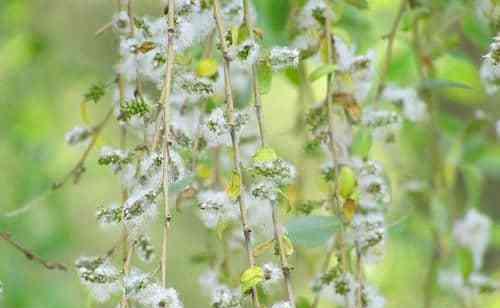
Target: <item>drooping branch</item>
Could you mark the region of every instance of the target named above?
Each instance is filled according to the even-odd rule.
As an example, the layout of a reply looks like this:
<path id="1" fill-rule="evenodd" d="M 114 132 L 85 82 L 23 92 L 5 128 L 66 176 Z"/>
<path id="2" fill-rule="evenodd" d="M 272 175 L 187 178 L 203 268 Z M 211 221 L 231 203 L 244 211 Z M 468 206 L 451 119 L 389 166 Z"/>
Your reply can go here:
<path id="1" fill-rule="evenodd" d="M 48 261 L 39 256 L 32 251 L 24 247 L 16 241 L 12 239 L 11 234 L 7 232 L 0 232 L 0 238 L 17 250 L 23 254 L 26 258 L 37 263 L 38 263 L 48 270 L 55 270 L 66 271 L 68 270 L 67 266 L 63 264 L 58 262 Z"/>
<path id="2" fill-rule="evenodd" d="M 161 264 L 161 276 L 162 286 L 166 288 L 166 274 L 167 252 L 167 246 L 171 217 L 169 203 L 169 175 L 170 155 L 169 151 L 170 135 L 170 98 L 172 89 L 173 69 L 175 54 L 174 44 L 175 24 L 175 0 L 168 0 L 167 25 L 167 46 L 165 78 L 160 98 L 160 103 L 163 108 L 163 126 L 164 130 L 163 149 L 163 172 L 162 179 L 164 206 L 164 217 L 162 241 Z"/>
<path id="3" fill-rule="evenodd" d="M 291 269 L 288 263 L 288 259 L 285 253 L 283 246 L 281 230 L 282 228 L 279 217 L 279 211 L 278 204 L 271 202 L 270 207 L 271 205 L 273 227 L 274 235 L 274 239 L 277 245 L 277 249 L 279 256 L 280 263 L 283 275 L 284 286 L 287 294 L 287 298 L 292 307 L 295 307 L 295 298 L 291 278 Z M 261 102 L 262 101 L 259 86 L 257 74 L 257 68 L 255 64 L 252 64 L 251 73 L 252 88 L 254 99 L 254 104 L 258 127 L 261 148 L 265 146 L 262 109 Z M 244 10 L 244 22 L 252 39 L 254 38 L 254 26 L 250 17 L 250 0 L 244 0 L 243 4 Z"/>
<path id="4" fill-rule="evenodd" d="M 237 199 L 239 204 L 241 224 L 242 225 L 246 251 L 250 268 L 256 265 L 252 249 L 251 238 L 251 228 L 248 223 L 247 212 L 247 208 L 245 202 L 245 191 L 242 180 L 240 149 L 238 137 L 236 134 L 236 117 L 234 107 L 234 100 L 231 85 L 231 80 L 230 65 L 231 59 L 228 52 L 228 47 L 225 38 L 225 33 L 224 26 L 220 10 L 220 4 L 218 0 L 213 0 L 213 13 L 216 23 L 217 30 L 224 61 L 223 65 L 224 69 L 224 83 L 226 107 L 233 151 L 233 165 L 239 180 L 240 193 Z M 251 291 L 252 297 L 252 301 L 254 308 L 259 308 L 260 304 L 258 294 L 256 287 L 253 287 Z"/>
<path id="5" fill-rule="evenodd" d="M 394 20 L 390 32 L 384 37 L 387 39 L 387 43 L 385 51 L 384 61 L 380 73 L 380 77 L 379 82 L 377 87 L 375 101 L 379 99 L 384 89 L 387 76 L 390 66 L 392 59 L 393 51 L 393 47 L 399 25 L 401 21 L 407 5 L 408 0 L 401 0 L 401 2 L 398 11 Z"/>

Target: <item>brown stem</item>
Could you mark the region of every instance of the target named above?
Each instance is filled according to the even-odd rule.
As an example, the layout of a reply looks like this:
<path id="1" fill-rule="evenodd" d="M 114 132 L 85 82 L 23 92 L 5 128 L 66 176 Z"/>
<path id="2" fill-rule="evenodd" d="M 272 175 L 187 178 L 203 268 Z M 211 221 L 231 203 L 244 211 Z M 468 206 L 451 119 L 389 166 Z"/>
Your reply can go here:
<path id="1" fill-rule="evenodd" d="M 103 129 L 110 119 L 113 112 L 113 107 L 107 113 L 104 119 L 92 129 L 92 135 L 91 140 L 89 144 L 85 150 L 80 158 L 72 169 L 58 182 L 54 182 L 52 186 L 52 190 L 56 190 L 62 187 L 69 179 L 74 178 L 74 184 L 78 183 L 81 175 L 84 171 L 84 164 L 92 150 L 95 146 L 100 135 Z"/>
<path id="2" fill-rule="evenodd" d="M 166 66 L 165 79 L 160 99 L 160 103 L 163 107 L 164 132 L 163 149 L 163 187 L 164 209 L 164 217 L 162 243 L 161 266 L 162 287 L 166 287 L 166 273 L 167 251 L 167 243 L 170 226 L 171 216 L 169 205 L 169 172 L 170 156 L 169 152 L 170 134 L 170 99 L 172 87 L 173 72 L 173 68 L 175 57 L 174 43 L 175 25 L 175 0 L 168 0 L 167 33 L 167 61 Z"/>
<path id="3" fill-rule="evenodd" d="M 381 69 L 379 82 L 378 84 L 376 96 L 375 101 L 379 99 L 383 91 L 392 59 L 393 47 L 398 28 L 406 8 L 407 2 L 409 0 L 401 0 L 401 2 L 397 13 L 392 25 L 390 32 L 385 36 L 387 40 L 387 45 L 386 47 L 384 61 Z"/>
<path id="4" fill-rule="evenodd" d="M 216 22 L 216 26 L 219 37 L 220 45 L 224 60 L 224 80 L 225 96 L 228 119 L 233 152 L 233 160 L 234 168 L 240 180 L 240 194 L 238 197 L 241 223 L 245 242 L 245 247 L 250 267 L 255 266 L 255 261 L 252 250 L 251 237 L 252 230 L 247 220 L 247 210 L 245 202 L 245 189 L 242 180 L 241 162 L 239 142 L 238 137 L 236 134 L 236 117 L 234 107 L 234 101 L 231 87 L 230 64 L 231 60 L 228 52 L 228 48 L 225 39 L 225 32 L 220 10 L 220 5 L 219 0 L 213 0 L 213 14 Z M 254 308 L 259 308 L 260 306 L 257 289 L 254 287 L 251 292 L 252 296 L 252 301 Z"/>
<path id="5" fill-rule="evenodd" d="M 2 239 L 24 255 L 28 259 L 35 262 L 40 264 L 44 267 L 49 270 L 56 270 L 67 271 L 68 269 L 64 264 L 56 262 L 48 261 L 45 260 L 30 250 L 24 247 L 20 244 L 12 239 L 10 233 L 4 232 L 0 232 L 0 238 Z"/>
<path id="6" fill-rule="evenodd" d="M 279 220 L 279 211 L 278 204 L 271 202 L 272 212 L 272 218 L 275 242 L 276 242 L 281 266 L 284 279 L 283 278 L 284 282 L 288 300 L 292 307 L 295 307 L 295 298 L 292 284 L 291 279 L 291 268 L 288 262 L 287 257 L 283 248 L 283 241 L 282 243 L 283 236 L 281 230 L 281 226 Z"/>

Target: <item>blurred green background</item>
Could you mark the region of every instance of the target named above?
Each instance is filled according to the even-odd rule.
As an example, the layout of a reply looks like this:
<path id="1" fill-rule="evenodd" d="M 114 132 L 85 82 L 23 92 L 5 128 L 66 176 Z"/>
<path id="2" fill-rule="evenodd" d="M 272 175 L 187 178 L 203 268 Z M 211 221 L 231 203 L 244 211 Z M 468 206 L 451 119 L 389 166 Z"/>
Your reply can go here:
<path id="1" fill-rule="evenodd" d="M 79 185 L 68 185 L 55 193 L 47 194 L 52 182 L 64 175 L 79 157 L 81 149 L 67 147 L 64 141 L 64 133 L 81 121 L 79 108 L 83 93 L 93 82 L 111 80 L 116 59 L 116 39 L 111 32 L 94 38 L 94 32 L 109 21 L 115 9 L 112 1 L 84 0 L 33 0 L 25 1 L 1 0 L 0 5 L 0 231 L 12 232 L 14 238 L 45 258 L 71 264 L 79 255 L 97 255 L 107 250 L 118 237 L 117 233 L 103 232 L 94 220 L 95 207 L 115 201 L 120 190 L 113 176 L 104 168 L 98 168 L 94 154 L 86 163 L 87 171 Z M 467 1 L 434 1 L 449 7 L 457 4 L 457 12 L 450 11 L 449 20 L 443 20 L 443 31 L 447 31 L 446 51 L 438 57 L 435 63 L 440 78 L 468 84 L 473 90 L 449 89 L 441 93 L 443 134 L 452 140 L 468 120 L 473 119 L 476 108 L 484 108 L 492 118 L 500 118 L 500 107 L 494 104 L 495 98 L 487 98 L 480 83 L 478 67 L 493 34 L 483 22 L 478 21 L 473 8 L 467 8 Z M 394 186 L 395 198 L 388 217 L 395 224 L 390 229 L 386 257 L 383 263 L 368 269 L 369 276 L 387 298 L 388 307 L 422 307 L 421 288 L 431 253 L 429 223 L 419 206 Z M 27 259 L 0 241 L 0 280 L 4 283 L 5 293 L 0 308 L 101 307 L 89 301 L 89 295 L 74 272 L 48 271 Z M 466 148 L 481 179 L 476 182 L 476 191 L 480 190 L 479 208 L 494 219 L 492 243 L 486 255 L 485 271 L 500 279 L 500 209 L 497 205 L 500 181 L 500 148 L 490 127 L 484 137 L 476 137 Z M 173 234 L 169 273 L 171 284 L 177 287 L 187 307 L 208 307 L 207 299 L 200 295 L 197 277 L 204 267 L 190 263 L 190 256 L 203 250 L 206 234 L 192 210 L 186 210 L 177 216 Z M 274 81 L 273 90 L 264 100 L 265 119 L 270 139 L 278 151 L 294 161 L 300 158 L 301 146 L 291 133 L 295 120 L 297 92 L 282 75 Z M 340 28 L 350 34 L 351 40 L 362 52 L 371 47 L 380 53 L 386 44 L 380 38 L 389 31 L 399 1 L 377 0 L 370 1 L 370 9 L 366 11 L 348 10 L 340 23 Z M 404 138 L 390 151 L 377 150 L 377 158 L 388 163 L 391 180 L 417 178 L 422 168 L 416 148 L 425 145 L 428 137 L 418 128 L 403 129 Z M 285 44 L 287 39 L 286 24 L 291 5 L 287 0 L 255 0 L 259 14 L 259 24 L 265 31 L 267 44 Z M 416 68 L 404 33 L 396 41 L 394 59 L 389 78 L 410 85 L 416 79 Z M 459 307 L 459 303 L 443 290 L 436 289 L 436 307 Z M 137 14 L 159 12 L 159 1 L 138 1 Z M 481 307 L 500 307 L 500 295 L 481 296 Z M 90 119 L 97 122 L 108 108 L 102 104 L 90 109 Z M 305 195 L 313 197 L 319 189 L 316 180 L 306 180 Z M 117 127 L 109 127 L 100 143 L 112 143 L 116 139 Z M 302 288 L 298 293 L 307 294 L 308 279 L 296 274 L 294 283 Z M 3 214 L 27 205 L 31 200 L 29 211 L 14 217 L 7 217 Z M 319 169 L 311 160 L 309 164 L 316 167 L 301 170 L 307 179 L 314 179 Z M 463 195 L 457 194 L 457 209 L 463 208 Z M 320 261 L 322 251 L 312 252 Z M 451 32 L 447 24 L 455 25 Z"/>

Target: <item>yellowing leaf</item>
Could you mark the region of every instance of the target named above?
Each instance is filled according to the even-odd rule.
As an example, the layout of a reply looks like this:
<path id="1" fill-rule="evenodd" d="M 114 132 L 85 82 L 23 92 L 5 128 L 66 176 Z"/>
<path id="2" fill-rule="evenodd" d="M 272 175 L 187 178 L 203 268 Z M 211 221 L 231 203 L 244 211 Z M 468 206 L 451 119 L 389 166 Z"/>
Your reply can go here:
<path id="1" fill-rule="evenodd" d="M 273 239 L 264 242 L 256 246 L 255 245 L 254 251 L 253 253 L 255 257 L 261 256 L 263 254 L 272 249 L 274 241 Z"/>
<path id="2" fill-rule="evenodd" d="M 198 76 L 203 77 L 210 77 L 216 74 L 218 70 L 218 66 L 216 61 L 215 60 L 211 58 L 206 58 L 208 59 L 202 59 L 199 63 L 197 67 L 197 72 Z"/>
<path id="3" fill-rule="evenodd" d="M 196 173 L 198 177 L 204 180 L 209 180 L 212 176 L 212 169 L 208 166 L 204 164 L 199 164 L 196 169 Z"/>
<path id="4" fill-rule="evenodd" d="M 351 199 L 347 199 L 344 204 L 342 209 L 343 215 L 347 222 L 350 223 L 352 220 L 355 214 L 357 209 L 357 205 L 355 200 Z"/>
<path id="5" fill-rule="evenodd" d="M 137 51 L 144 54 L 150 51 L 156 47 L 156 44 L 154 42 L 148 41 L 146 41 L 140 45 L 137 49 Z"/>
<path id="6" fill-rule="evenodd" d="M 243 293 L 247 293 L 249 292 L 260 283 L 264 280 L 264 271 L 258 266 L 254 266 L 248 269 L 242 274 L 240 279 L 241 289 Z"/>
<path id="7" fill-rule="evenodd" d="M 255 163 L 263 163 L 275 161 L 278 157 L 276 153 L 272 148 L 268 147 L 263 147 L 257 151 L 253 157 L 254 164 Z"/>
<path id="8" fill-rule="evenodd" d="M 293 244 L 289 238 L 285 235 L 282 238 L 283 252 L 284 252 L 286 256 L 291 256 L 294 252 L 294 248 Z"/>
<path id="9" fill-rule="evenodd" d="M 229 184 L 226 189 L 226 192 L 232 201 L 236 201 L 239 197 L 241 193 L 241 178 L 237 171 L 233 171 L 232 174 Z"/>

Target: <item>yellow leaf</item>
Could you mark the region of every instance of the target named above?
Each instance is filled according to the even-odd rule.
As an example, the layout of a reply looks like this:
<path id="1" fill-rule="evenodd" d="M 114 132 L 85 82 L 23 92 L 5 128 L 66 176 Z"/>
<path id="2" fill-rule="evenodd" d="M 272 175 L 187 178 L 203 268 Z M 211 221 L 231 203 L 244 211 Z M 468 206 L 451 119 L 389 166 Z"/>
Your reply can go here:
<path id="1" fill-rule="evenodd" d="M 355 214 L 357 209 L 357 205 L 355 200 L 351 199 L 347 199 L 344 204 L 342 209 L 344 217 L 349 224 L 352 220 Z"/>
<path id="2" fill-rule="evenodd" d="M 356 180 L 356 176 L 354 172 L 350 167 L 344 166 L 342 168 L 338 177 L 339 192 L 342 197 L 345 198 L 349 198 L 353 193 L 355 190 L 357 182 Z"/>
<path id="3" fill-rule="evenodd" d="M 226 192 L 232 201 L 236 201 L 239 197 L 241 193 L 241 178 L 237 171 L 233 171 L 232 174 L 229 184 L 226 189 Z"/>
<path id="4" fill-rule="evenodd" d="M 213 59 L 209 58 L 205 59 L 202 59 L 199 63 L 197 67 L 197 72 L 198 76 L 203 77 L 211 77 L 216 74 L 218 70 L 218 66 L 217 62 Z"/>
<path id="5" fill-rule="evenodd" d="M 204 180 L 207 180 L 211 178 L 213 173 L 211 168 L 204 164 L 199 164 L 196 169 L 196 173 L 198 177 Z"/>
<path id="6" fill-rule="evenodd" d="M 276 153 L 272 148 L 268 147 L 263 147 L 257 151 L 253 157 L 254 164 L 255 163 L 262 163 L 275 161 L 278 157 Z"/>
<path id="7" fill-rule="evenodd" d="M 294 252 L 294 247 L 290 239 L 285 235 L 282 237 L 283 251 L 286 256 L 291 256 Z"/>
<path id="8" fill-rule="evenodd" d="M 241 289 L 243 293 L 247 293 L 255 287 L 264 280 L 264 271 L 258 266 L 254 266 L 248 269 L 242 274 L 240 279 Z"/>
<path id="9" fill-rule="evenodd" d="M 264 242 L 256 246 L 255 246 L 253 254 L 256 257 L 260 256 L 266 252 L 272 249 L 274 241 L 273 239 Z"/>
<path id="10" fill-rule="evenodd" d="M 137 51 L 144 54 L 150 51 L 156 47 L 156 44 L 154 42 L 148 41 L 146 41 L 140 45 L 137 49 Z"/>

